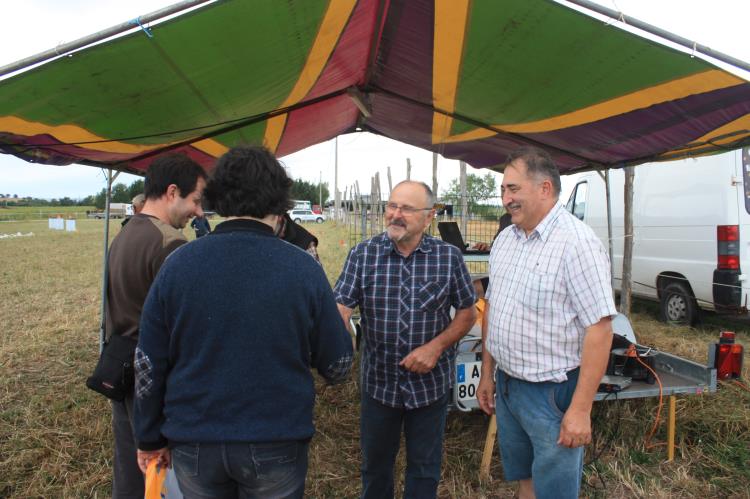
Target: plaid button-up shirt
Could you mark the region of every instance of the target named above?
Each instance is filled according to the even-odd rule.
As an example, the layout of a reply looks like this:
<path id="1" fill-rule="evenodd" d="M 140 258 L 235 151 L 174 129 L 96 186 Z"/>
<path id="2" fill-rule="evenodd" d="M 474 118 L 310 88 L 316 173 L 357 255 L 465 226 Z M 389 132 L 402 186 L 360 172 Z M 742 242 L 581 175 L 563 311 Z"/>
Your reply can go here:
<path id="1" fill-rule="evenodd" d="M 425 234 L 419 245 L 411 255 L 404 257 L 399 253 L 387 235 L 383 233 L 354 247 L 349 254 L 334 290 L 336 301 L 350 309 L 359 306 L 364 343 L 362 364 L 363 383 L 367 394 L 387 406 L 410 409 L 427 406 L 446 394 L 452 385 L 455 347 L 447 349 L 430 372 L 422 375 L 409 371 L 398 365 L 412 350 L 428 342 L 441 333 L 451 323 L 450 308 L 463 309 L 473 306 L 476 300 L 475 292 L 461 253 L 457 248 Z"/>
<path id="2" fill-rule="evenodd" d="M 586 329 L 604 318 L 617 314 L 612 295 L 608 257 L 605 248 L 592 229 L 568 212 L 559 202 L 527 237 L 523 230 L 514 225 L 499 234 L 493 244 L 489 261 L 490 287 L 485 295 L 490 304 L 489 323 L 486 345 L 501 370 L 514 377 L 533 382 L 551 381 L 560 382 L 567 380 L 566 372 L 580 366 L 582 345 Z"/>

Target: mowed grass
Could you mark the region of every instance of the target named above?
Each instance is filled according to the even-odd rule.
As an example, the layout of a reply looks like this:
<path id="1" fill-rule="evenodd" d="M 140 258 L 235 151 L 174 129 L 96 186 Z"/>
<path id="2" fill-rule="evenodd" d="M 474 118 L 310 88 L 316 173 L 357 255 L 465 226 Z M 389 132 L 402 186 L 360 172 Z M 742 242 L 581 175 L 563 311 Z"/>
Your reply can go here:
<path id="1" fill-rule="evenodd" d="M 0 465 L 0 498 L 40 497 L 47 498 L 109 497 L 112 457 L 109 402 L 83 385 L 97 360 L 103 221 L 79 220 L 76 234 L 47 230 L 47 221 L 0 224 L 0 233 L 35 233 L 30 237 L 0 239 Z M 653 424 L 657 399 L 597 403 L 594 412 L 596 441 L 587 452 L 586 462 L 598 457 L 586 470 L 581 494 L 591 497 L 750 497 L 750 394 L 738 385 L 726 383 L 713 395 L 677 397 L 677 455 L 674 462 L 665 462 L 666 423 L 662 423 L 649 447 L 644 439 Z M 359 496 L 358 389 L 356 372 L 352 381 L 342 386 L 326 388 L 319 383 L 316 410 L 317 433 L 312 442 L 306 496 L 318 498 L 346 498 Z M 478 472 L 488 420 L 483 414 L 450 413 L 448 419 L 440 497 L 467 498 L 512 497 L 514 488 L 502 480 L 502 466 L 495 451 L 489 482 L 479 483 Z M 679 328 L 656 322 L 654 306 L 638 303 L 632 321 L 640 342 L 704 363 L 709 343 L 715 341 L 721 329 L 735 329 L 742 343 L 750 332 L 747 326 L 710 318 L 699 328 Z M 331 283 L 335 282 L 348 250 L 346 229 L 327 222 L 321 225 L 309 224 L 305 226 L 319 237 L 321 258 Z M 404 452 L 397 458 L 398 486 L 403 486 Z M 119 221 L 111 221 L 111 236 L 119 232 Z"/>

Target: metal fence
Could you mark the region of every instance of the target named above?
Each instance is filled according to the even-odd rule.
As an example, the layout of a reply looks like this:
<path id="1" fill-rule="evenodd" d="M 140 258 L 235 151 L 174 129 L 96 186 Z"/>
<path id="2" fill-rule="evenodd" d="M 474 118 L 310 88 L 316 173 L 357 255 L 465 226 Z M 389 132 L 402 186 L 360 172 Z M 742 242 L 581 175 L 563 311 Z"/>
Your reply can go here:
<path id="1" fill-rule="evenodd" d="M 498 230 L 500 216 L 505 212 L 498 197 L 479 201 L 468 200 L 465 204 L 453 199 L 441 199 L 436 205 L 436 216 L 426 232 L 435 237 L 440 237 L 437 226 L 438 222 L 445 221 L 453 221 L 458 224 L 465 243 L 470 244 L 480 242 L 491 244 Z M 386 228 L 385 215 L 385 201 L 372 202 L 368 195 L 342 201 L 341 211 L 336 218 L 346 226 L 348 231 L 348 242 L 350 246 L 384 232 Z M 470 272 L 477 273 L 487 272 L 487 266 L 486 262 L 472 262 L 468 264 Z"/>

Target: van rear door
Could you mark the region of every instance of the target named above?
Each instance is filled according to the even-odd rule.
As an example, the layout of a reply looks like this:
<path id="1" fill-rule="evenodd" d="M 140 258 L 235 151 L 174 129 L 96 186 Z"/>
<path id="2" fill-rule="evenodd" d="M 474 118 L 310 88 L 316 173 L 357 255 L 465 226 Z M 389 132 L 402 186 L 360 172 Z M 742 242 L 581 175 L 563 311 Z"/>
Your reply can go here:
<path id="1" fill-rule="evenodd" d="M 738 227 L 739 239 L 738 243 L 739 269 L 731 275 L 722 275 L 718 269 L 714 281 L 714 296 L 716 304 L 727 303 L 725 310 L 740 310 L 746 313 L 750 284 L 747 279 L 750 274 L 750 147 L 732 152 L 736 174 L 733 182 L 736 186 L 738 201 Z"/>

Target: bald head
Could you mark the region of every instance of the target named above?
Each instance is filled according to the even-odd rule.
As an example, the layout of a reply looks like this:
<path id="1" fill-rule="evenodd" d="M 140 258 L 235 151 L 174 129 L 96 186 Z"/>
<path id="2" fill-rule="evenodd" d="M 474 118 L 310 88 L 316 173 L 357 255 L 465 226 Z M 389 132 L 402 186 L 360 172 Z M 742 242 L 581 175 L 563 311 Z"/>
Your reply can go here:
<path id="1" fill-rule="evenodd" d="M 403 191 L 408 192 L 414 196 L 418 196 L 420 191 L 422 191 L 424 203 L 419 207 L 428 208 L 433 207 L 435 203 L 434 194 L 428 185 L 423 182 L 407 180 L 397 183 L 392 192 L 392 196 L 399 189 Z"/>

